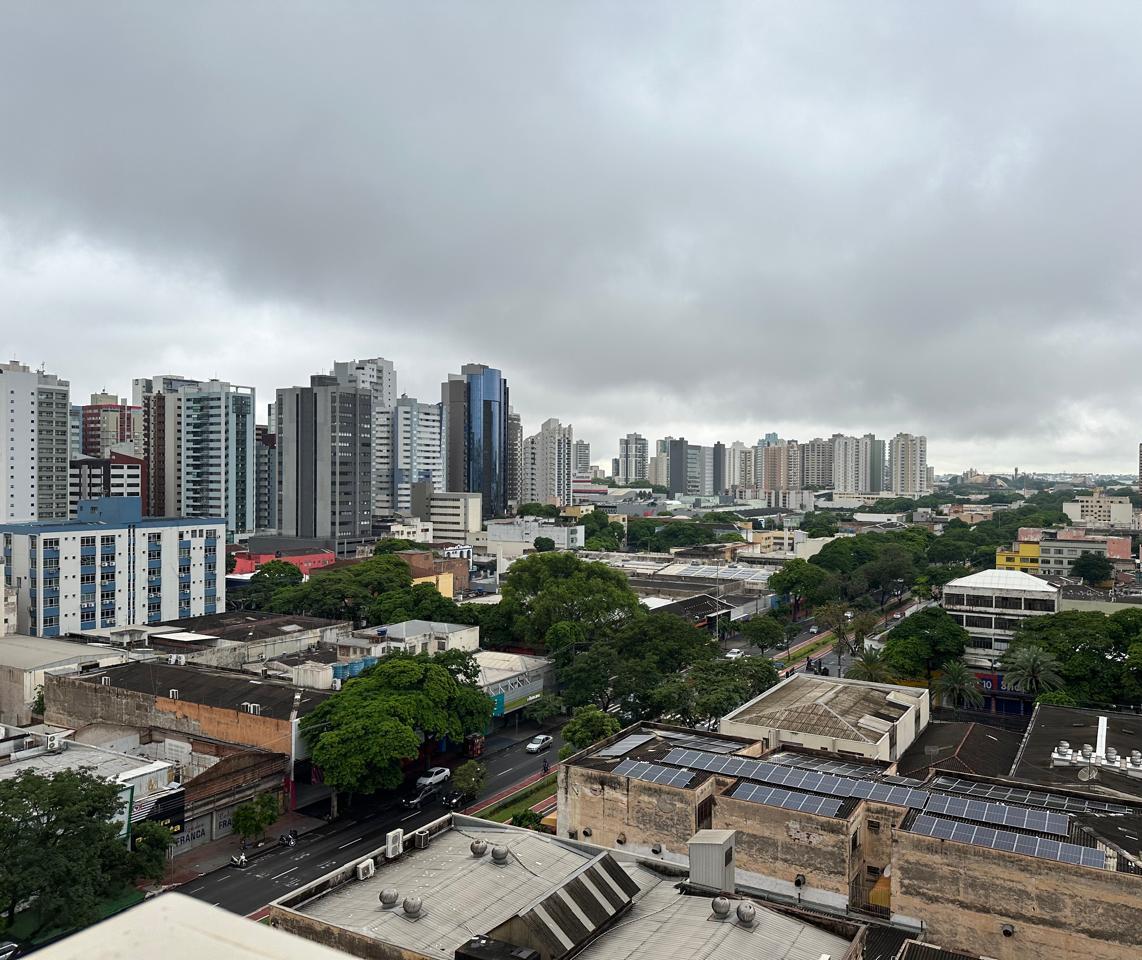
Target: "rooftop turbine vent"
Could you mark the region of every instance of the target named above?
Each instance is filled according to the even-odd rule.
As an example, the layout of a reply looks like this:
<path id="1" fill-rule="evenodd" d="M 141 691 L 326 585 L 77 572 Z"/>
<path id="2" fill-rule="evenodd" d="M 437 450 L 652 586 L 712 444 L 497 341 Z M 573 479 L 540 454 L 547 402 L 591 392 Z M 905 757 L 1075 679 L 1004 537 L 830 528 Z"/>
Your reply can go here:
<path id="1" fill-rule="evenodd" d="M 379 901 L 383 909 L 392 909 L 397 905 L 399 898 L 398 889 L 389 887 L 383 889 L 379 896 Z"/>
<path id="2" fill-rule="evenodd" d="M 730 902 L 726 897 L 720 896 L 713 899 L 711 906 L 715 918 L 719 920 L 723 920 L 729 917 L 731 907 Z"/>

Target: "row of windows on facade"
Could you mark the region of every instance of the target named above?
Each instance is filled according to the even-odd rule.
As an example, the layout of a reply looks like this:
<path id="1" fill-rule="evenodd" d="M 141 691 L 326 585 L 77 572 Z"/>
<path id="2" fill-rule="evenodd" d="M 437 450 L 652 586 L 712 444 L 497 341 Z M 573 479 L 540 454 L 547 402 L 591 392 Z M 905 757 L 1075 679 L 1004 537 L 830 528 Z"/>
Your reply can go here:
<path id="1" fill-rule="evenodd" d="M 972 607 L 997 609 L 1054 612 L 1055 604 L 1054 600 L 1000 596 L 993 596 L 966 594 L 945 593 L 943 599 L 944 605 L 954 607 Z"/>

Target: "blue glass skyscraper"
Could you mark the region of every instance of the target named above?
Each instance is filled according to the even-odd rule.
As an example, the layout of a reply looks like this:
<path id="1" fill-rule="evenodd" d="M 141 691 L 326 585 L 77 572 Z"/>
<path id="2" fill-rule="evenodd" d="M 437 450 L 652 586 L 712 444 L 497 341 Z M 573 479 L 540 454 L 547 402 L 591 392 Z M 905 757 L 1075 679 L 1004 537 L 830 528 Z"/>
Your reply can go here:
<path id="1" fill-rule="evenodd" d="M 507 428 L 509 401 L 508 385 L 500 370 L 480 364 L 466 364 L 459 375 L 451 375 L 442 386 L 442 426 L 444 434 L 446 486 L 449 491 L 481 493 L 484 519 L 506 515 L 508 508 L 507 459 Z"/>

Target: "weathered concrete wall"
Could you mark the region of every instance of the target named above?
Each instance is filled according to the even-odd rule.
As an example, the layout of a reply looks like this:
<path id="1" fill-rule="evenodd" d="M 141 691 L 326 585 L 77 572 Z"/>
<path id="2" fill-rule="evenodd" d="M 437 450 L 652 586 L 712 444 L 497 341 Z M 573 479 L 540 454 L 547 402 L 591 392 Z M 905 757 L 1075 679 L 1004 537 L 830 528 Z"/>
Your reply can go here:
<path id="1" fill-rule="evenodd" d="M 1032 957 L 1056 960 L 1138 960 L 1142 955 L 1142 876 L 1081 867 L 899 831 L 893 860 L 892 885 L 892 910 L 924 920 L 927 940 L 946 947 L 1003 960 L 1025 960 Z M 1014 926 L 1013 937 L 1002 936 L 1003 924 Z"/>
<path id="2" fill-rule="evenodd" d="M 45 718 L 47 722 L 67 727 L 78 727 L 97 722 L 119 724 L 136 727 L 156 727 L 200 735 L 223 741 L 289 754 L 291 750 L 291 725 L 287 719 L 277 719 L 177 700 L 64 677 L 47 676 L 45 680 Z"/>
<path id="3" fill-rule="evenodd" d="M 907 808 L 868 801 L 857 807 L 860 815 L 861 846 L 857 856 L 858 863 L 854 865 L 860 867 L 859 861 L 877 867 L 882 871 L 891 862 L 893 854 L 893 837 L 895 829 L 908 813 Z M 879 830 L 872 830 L 869 826 L 870 820 L 879 824 Z"/>
<path id="4" fill-rule="evenodd" d="M 269 916 L 271 925 L 303 938 L 365 960 L 436 960 L 429 955 L 416 951 L 402 948 L 341 928 L 332 926 L 322 921 L 276 905 L 271 905 Z"/>
<path id="5" fill-rule="evenodd" d="M 694 790 L 680 789 L 627 778 L 584 767 L 561 768 L 558 827 L 561 836 L 568 836 L 570 830 L 577 830 L 580 838 L 603 847 L 626 847 L 634 851 L 647 850 L 658 842 L 666 851 L 684 856 L 688 853 L 688 842 L 695 832 L 698 803 L 713 792 L 715 780 L 711 778 Z M 590 836 L 584 836 L 584 828 L 591 831 Z"/>
<path id="6" fill-rule="evenodd" d="M 858 827 L 847 820 L 818 816 L 731 798 L 723 795 L 716 798 L 713 815 L 713 829 L 737 830 L 736 855 L 738 866 L 745 870 L 792 881 L 798 873 L 804 874 L 810 886 L 848 896 L 850 872 L 848 852 L 850 834 Z"/>

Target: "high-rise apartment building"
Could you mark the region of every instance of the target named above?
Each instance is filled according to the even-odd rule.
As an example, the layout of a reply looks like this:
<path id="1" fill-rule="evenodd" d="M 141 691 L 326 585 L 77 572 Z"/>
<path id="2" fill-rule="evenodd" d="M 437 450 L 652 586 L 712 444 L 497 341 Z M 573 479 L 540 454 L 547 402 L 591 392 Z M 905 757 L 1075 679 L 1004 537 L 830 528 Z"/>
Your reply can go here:
<path id="1" fill-rule="evenodd" d="M 31 369 L 15 361 L 0 364 L 0 522 L 68 519 L 68 471 L 71 428 L 70 423 L 69 383 L 51 374 Z"/>
<path id="2" fill-rule="evenodd" d="M 571 505 L 574 449 L 573 429 L 571 425 L 564 426 L 555 418 L 544 421 L 538 433 L 525 439 L 523 447 L 523 486 L 522 501 L 565 506 Z"/>
<path id="3" fill-rule="evenodd" d="M 278 478 L 276 435 L 276 418 L 273 404 L 270 404 L 270 425 L 256 425 L 255 452 L 255 469 L 256 483 L 255 506 L 255 528 L 259 533 L 276 533 L 278 526 L 277 518 L 278 496 L 277 488 Z"/>
<path id="4" fill-rule="evenodd" d="M 929 491 L 929 471 L 927 463 L 926 437 L 899 432 L 889 443 L 890 491 L 897 496 L 916 497 L 926 495 Z"/>
<path id="5" fill-rule="evenodd" d="M 83 456 L 83 405 L 71 404 L 69 408 L 69 459 L 75 459 Z"/>
<path id="6" fill-rule="evenodd" d="M 712 448 L 711 491 L 712 495 L 717 496 L 725 495 L 727 488 L 727 451 L 724 443 L 716 442 Z"/>
<path id="7" fill-rule="evenodd" d="M 730 488 L 754 486 L 754 448 L 748 446 L 740 441 L 735 441 L 728 446 L 726 453 L 726 476 L 727 484 Z"/>
<path id="8" fill-rule="evenodd" d="M 859 472 L 868 477 L 868 486 L 865 492 L 872 493 L 880 493 L 885 489 L 886 479 L 886 468 L 885 441 L 870 433 L 862 436 L 862 455 L 868 463 L 859 467 Z"/>
<path id="9" fill-rule="evenodd" d="M 77 516 L 80 501 L 101 499 L 109 497 L 137 497 L 141 500 L 145 486 L 145 461 L 140 458 L 117 452 L 112 450 L 107 458 L 81 457 L 71 460 L 69 471 L 69 516 L 73 518 Z"/>
<path id="10" fill-rule="evenodd" d="M 836 493 L 852 493 L 865 492 L 867 484 L 867 477 L 862 477 L 860 469 L 860 440 L 855 437 L 838 434 L 834 434 L 831 439 L 832 449 L 832 478 L 830 486 Z"/>
<path id="11" fill-rule="evenodd" d="M 617 481 L 620 485 L 625 485 L 635 481 L 645 481 L 649 479 L 649 468 L 648 441 L 638 433 L 630 433 L 623 437 L 619 438 L 619 455 L 616 462 L 617 469 L 615 473 Z"/>
<path id="12" fill-rule="evenodd" d="M 119 497 L 81 502 L 76 519 L 0 525 L 0 536 L 6 558 L 5 577 L 17 596 L 18 631 L 44 637 L 62 636 L 74 631 L 152 623 L 225 611 L 225 563 L 218 563 L 219 552 L 224 553 L 225 521 L 220 518 L 143 518 L 138 497 Z"/>
<path id="13" fill-rule="evenodd" d="M 509 408 L 507 421 L 506 468 L 507 477 L 506 481 L 508 505 L 513 509 L 521 503 L 523 480 L 522 472 L 523 462 L 523 431 L 520 415 Z"/>
<path id="14" fill-rule="evenodd" d="M 278 529 L 282 536 L 344 540 L 370 536 L 372 528 L 372 389 L 339 382 L 335 376 L 312 376 L 310 386 L 279 389 L 275 405 L 278 470 Z"/>
<path id="15" fill-rule="evenodd" d="M 114 451 L 141 458 L 144 454 L 144 421 L 142 408 L 112 394 L 99 393 L 91 395 L 89 403 L 81 407 L 81 451 L 84 456 L 106 458 Z"/>
<path id="16" fill-rule="evenodd" d="M 414 516 L 411 493 L 414 484 L 425 482 L 431 484 L 433 490 L 440 492 L 444 489 L 444 473 L 441 419 L 441 407 L 437 404 L 420 403 L 414 398 L 402 396 L 382 420 L 383 440 L 387 448 L 385 464 L 387 468 L 382 488 L 374 491 L 374 514 L 395 514 Z"/>
<path id="17" fill-rule="evenodd" d="M 589 442 L 582 440 L 575 440 L 573 447 L 573 476 L 586 477 L 590 476 L 591 460 L 591 450 Z"/>
<path id="18" fill-rule="evenodd" d="M 647 466 L 647 479 L 652 485 L 659 486 L 669 489 L 669 445 L 673 438 L 669 437 L 655 441 L 655 454 L 649 458 Z"/>
<path id="19" fill-rule="evenodd" d="M 340 384 L 369 390 L 371 399 L 373 422 L 371 436 L 373 462 L 371 480 L 373 495 L 373 516 L 385 516 L 393 511 L 390 493 L 393 486 L 393 469 L 394 453 L 391 446 L 391 412 L 397 400 L 397 377 L 393 362 L 380 357 L 368 359 L 335 362 L 331 374 Z"/>
<path id="20" fill-rule="evenodd" d="M 455 492 L 478 492 L 482 494 L 482 507 L 485 519 L 502 516 L 508 512 L 509 444 L 509 390 L 507 381 L 499 370 L 482 364 L 465 364 L 459 375 L 453 374 L 442 385 L 443 430 L 445 439 L 446 489 Z"/>
<path id="21" fill-rule="evenodd" d="M 147 493 L 143 510 L 149 516 L 220 516 L 226 519 L 229 539 L 254 531 L 256 522 L 255 389 L 218 380 L 200 381 L 174 375 L 135 379 L 133 401 L 143 409 L 144 455 L 147 466 Z"/>
<path id="22" fill-rule="evenodd" d="M 833 484 L 833 441 L 816 438 L 801 445 L 802 463 L 802 487 L 831 488 Z"/>

